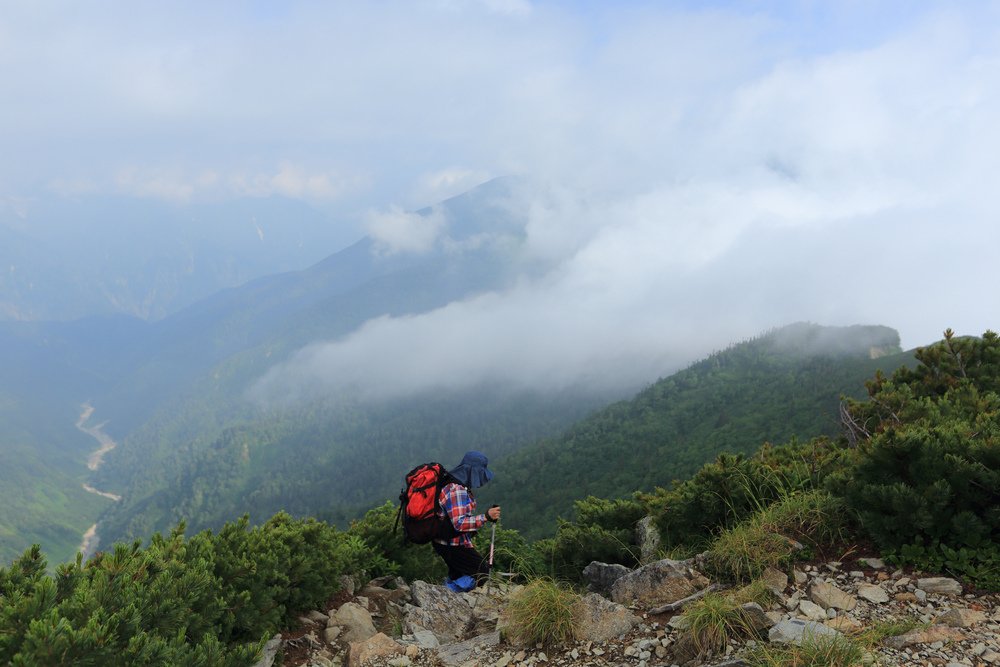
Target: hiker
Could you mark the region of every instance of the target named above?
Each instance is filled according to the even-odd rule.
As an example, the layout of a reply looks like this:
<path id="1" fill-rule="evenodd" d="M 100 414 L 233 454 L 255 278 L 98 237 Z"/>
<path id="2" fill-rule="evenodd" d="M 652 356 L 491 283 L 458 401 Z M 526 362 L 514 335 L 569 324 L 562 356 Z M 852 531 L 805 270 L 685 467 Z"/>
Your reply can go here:
<path id="1" fill-rule="evenodd" d="M 456 480 L 444 485 L 439 495 L 439 515 L 450 522 L 456 533 L 454 537 L 433 539 L 433 547 L 448 566 L 448 576 L 445 583 L 451 590 L 458 592 L 471 590 L 489 575 L 489 564 L 474 548 L 471 537 L 488 521 L 495 522 L 500 519 L 501 511 L 499 506 L 490 507 L 485 514 L 476 514 L 476 502 L 472 490 L 481 487 L 493 478 L 493 472 L 487 469 L 488 458 L 480 452 L 471 451 L 466 453 L 460 464 L 448 473 Z"/>

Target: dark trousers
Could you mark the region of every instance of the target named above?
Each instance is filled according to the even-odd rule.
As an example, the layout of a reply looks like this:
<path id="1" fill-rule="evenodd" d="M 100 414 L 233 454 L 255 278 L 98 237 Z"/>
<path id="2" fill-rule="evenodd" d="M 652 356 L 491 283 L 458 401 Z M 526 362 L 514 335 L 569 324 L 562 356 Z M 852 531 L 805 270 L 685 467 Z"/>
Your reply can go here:
<path id="1" fill-rule="evenodd" d="M 448 577 L 453 580 L 465 575 L 469 575 L 476 579 L 477 584 L 482 583 L 489 574 L 490 568 L 485 559 L 473 548 L 459 546 L 445 545 L 433 542 L 433 547 L 437 554 L 441 556 L 448 568 Z"/>

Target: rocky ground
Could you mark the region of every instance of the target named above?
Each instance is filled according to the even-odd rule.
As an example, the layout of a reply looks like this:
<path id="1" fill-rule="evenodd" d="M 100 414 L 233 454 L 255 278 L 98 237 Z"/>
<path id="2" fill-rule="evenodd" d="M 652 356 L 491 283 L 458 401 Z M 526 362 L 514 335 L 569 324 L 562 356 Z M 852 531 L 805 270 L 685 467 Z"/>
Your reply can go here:
<path id="1" fill-rule="evenodd" d="M 713 655 L 698 651 L 683 614 L 684 601 L 716 588 L 694 569 L 698 561 L 661 560 L 634 570 L 594 563 L 585 570 L 594 592 L 584 596 L 577 609 L 580 641 L 559 647 L 515 646 L 502 637 L 503 607 L 519 586 L 495 585 L 459 595 L 437 585 L 393 579 L 375 580 L 356 591 L 350 579 L 325 611 L 316 610 L 301 619 L 301 629 L 272 639 L 269 653 L 256 667 L 270 667 L 279 652 L 285 666 L 476 667 L 554 667 L 558 665 L 652 667 L 710 665 L 735 667 L 747 664 L 740 657 L 753 642 L 796 643 L 805 635 L 856 635 L 866 629 L 908 620 L 916 628 L 887 638 L 871 649 L 864 662 L 879 665 L 939 665 L 943 667 L 989 667 L 1000 664 L 1000 595 L 964 590 L 956 580 L 887 568 L 877 558 L 803 565 L 790 575 L 770 569 L 764 578 L 775 597 L 765 608 L 751 603 L 744 607 L 757 632 L 757 639 L 734 641 Z"/>

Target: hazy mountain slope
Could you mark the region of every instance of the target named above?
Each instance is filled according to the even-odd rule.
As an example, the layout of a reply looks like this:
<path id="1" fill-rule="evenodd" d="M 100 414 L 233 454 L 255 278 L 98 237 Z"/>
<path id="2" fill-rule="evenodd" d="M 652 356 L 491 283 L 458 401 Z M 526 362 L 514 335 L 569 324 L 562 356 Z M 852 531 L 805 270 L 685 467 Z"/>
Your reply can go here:
<path id="1" fill-rule="evenodd" d="M 913 360 L 912 354 L 899 352 L 899 334 L 886 327 L 824 327 L 798 323 L 729 348 L 653 384 L 632 399 L 612 405 L 577 424 L 561 435 L 510 455 L 497 463 L 510 495 L 506 523 L 536 537 L 549 530 L 557 515 L 569 516 L 573 500 L 587 496 L 620 497 L 687 477 L 722 451 L 752 453 L 765 441 L 783 442 L 794 436 L 802 439 L 839 433 L 839 396 L 864 396 L 864 383 L 878 369 L 890 371 Z"/>
<path id="2" fill-rule="evenodd" d="M 454 466 L 468 449 L 482 448 L 496 458 L 548 435 L 554 435 L 604 401 L 593 395 L 540 395 L 527 392 L 508 392 L 486 389 L 447 395 L 426 395 L 374 405 L 354 403 L 346 397 L 315 404 L 308 409 L 266 413 L 255 419 L 228 426 L 211 440 L 195 439 L 170 448 L 164 440 L 155 466 L 138 466 L 123 493 L 125 499 L 102 516 L 101 538 L 128 539 L 168 528 L 183 519 L 193 528 L 215 527 L 247 511 L 255 521 L 282 509 L 303 516 L 316 515 L 342 524 L 398 493 L 403 475 L 416 464 L 435 459 Z M 129 459 L 144 449 L 122 454 Z"/>
<path id="3" fill-rule="evenodd" d="M 175 204 L 149 199 L 85 196 L 0 203 L 0 320 L 67 320 L 101 314 L 122 313 L 150 320 L 161 318 L 227 287 L 237 286 L 259 276 L 306 267 L 346 244 L 348 234 L 320 212 L 300 202 L 277 197 L 231 201 L 224 204 Z"/>

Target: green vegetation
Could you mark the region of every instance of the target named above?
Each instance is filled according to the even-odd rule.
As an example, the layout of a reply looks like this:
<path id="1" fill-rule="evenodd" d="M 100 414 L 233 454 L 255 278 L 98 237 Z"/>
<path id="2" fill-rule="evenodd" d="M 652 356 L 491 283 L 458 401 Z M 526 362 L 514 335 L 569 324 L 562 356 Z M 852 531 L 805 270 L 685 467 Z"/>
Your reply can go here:
<path id="1" fill-rule="evenodd" d="M 911 562 L 925 568 L 956 573 L 984 586 L 1000 589 L 1000 348 L 1000 337 L 989 331 L 980 338 L 956 338 L 949 329 L 940 343 L 917 351 L 918 367 L 898 369 L 890 378 L 880 374 L 868 384 L 869 400 L 850 402 L 848 410 L 848 438 L 857 445 L 849 465 L 829 483 L 858 516 L 865 532 L 884 550 L 893 554 L 897 562 Z"/>
<path id="2" fill-rule="evenodd" d="M 281 513 L 260 526 L 249 529 L 246 518 L 227 525 L 216 535 L 206 531 L 186 540 L 181 525 L 166 537 L 155 535 L 148 547 L 121 544 L 83 564 L 79 561 L 59 566 L 54 577 L 45 573 L 47 563 L 36 546 L 9 567 L 0 571 L 0 663 L 23 665 L 158 665 L 239 666 L 250 664 L 268 637 L 299 613 L 324 603 L 334 592 L 340 574 L 361 571 L 375 556 L 361 541 L 314 520 L 296 521 Z"/>
<path id="3" fill-rule="evenodd" d="M 564 644 L 575 639 L 577 606 L 581 598 L 569 589 L 548 578 L 539 578 L 532 581 L 511 597 L 504 613 L 503 624 L 503 633 L 515 643 L 529 645 L 542 644 L 547 646 Z"/>
<path id="4" fill-rule="evenodd" d="M 743 659 L 752 667 L 859 667 L 864 664 L 865 652 L 863 648 L 848 638 L 841 636 L 807 638 L 801 645 L 782 645 L 760 644 Z"/>
<path id="5" fill-rule="evenodd" d="M 748 581 L 761 575 L 765 569 L 788 565 L 800 544 L 807 548 L 828 545 L 841 538 L 844 524 L 842 504 L 821 489 L 805 493 L 792 495 L 765 507 L 733 526 L 722 531 L 710 545 L 708 561 L 714 574 L 728 580 Z"/>
<path id="6" fill-rule="evenodd" d="M 542 537 L 557 518 L 570 516 L 574 499 L 590 495 L 601 497 L 625 497 L 634 492 L 669 486 L 675 480 L 687 478 L 721 453 L 750 455 L 765 443 L 839 435 L 839 408 L 842 396 L 862 396 L 864 383 L 879 367 L 890 371 L 912 361 L 912 355 L 900 353 L 898 333 L 885 327 L 859 327 L 833 328 L 799 324 L 776 330 L 718 353 L 650 386 L 632 399 L 611 406 L 572 427 L 565 434 L 521 450 L 498 462 L 519 491 L 519 503 L 510 507 L 507 520 L 530 537 Z"/>

